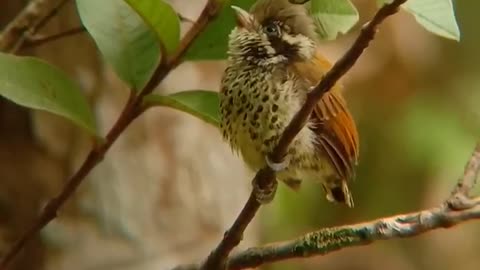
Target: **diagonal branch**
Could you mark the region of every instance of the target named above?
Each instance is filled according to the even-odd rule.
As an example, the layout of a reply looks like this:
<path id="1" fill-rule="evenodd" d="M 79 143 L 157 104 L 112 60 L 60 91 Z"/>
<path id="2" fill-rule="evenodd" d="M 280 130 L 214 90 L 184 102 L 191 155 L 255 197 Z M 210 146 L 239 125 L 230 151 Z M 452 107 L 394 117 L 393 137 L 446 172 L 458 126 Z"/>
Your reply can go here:
<path id="1" fill-rule="evenodd" d="M 412 237 L 441 228 L 449 228 L 467 221 L 480 219 L 480 196 L 472 199 L 468 198 L 469 207 L 458 210 L 450 207 L 448 201 L 437 207 L 415 212 L 387 217 L 361 223 L 321 229 L 287 241 L 269 244 L 265 246 L 248 248 L 229 257 L 226 263 L 226 269 L 235 270 L 255 268 L 265 264 L 277 262 L 294 258 L 305 258 L 315 256 L 325 255 L 345 248 L 370 244 L 376 241 Z M 460 180 L 461 183 L 472 183 L 466 193 L 471 190 L 480 171 L 480 141 L 476 147 L 466 166 L 463 176 Z M 196 270 L 200 268 L 197 264 L 177 266 L 174 270 Z M 454 194 L 458 187 L 454 187 Z"/>
<path id="2" fill-rule="evenodd" d="M 322 97 L 356 62 L 369 44 L 374 38 L 380 24 L 388 17 L 396 13 L 401 5 L 408 0 L 395 0 L 388 4 L 384 5 L 375 15 L 373 19 L 363 27 L 361 32 L 351 47 L 339 61 L 326 73 L 321 81 L 309 94 L 305 103 L 300 110 L 294 117 L 284 131 L 278 144 L 270 156 L 270 160 L 275 163 L 280 163 L 285 155 L 290 144 L 303 127 L 312 112 L 315 105 Z M 255 194 L 253 190 L 246 204 L 232 226 L 225 234 L 223 238 L 218 245 L 210 254 L 202 265 L 200 269 L 224 269 L 226 264 L 226 259 L 232 250 L 240 243 L 243 233 L 248 225 L 252 220 L 260 207 L 260 205 L 255 198 Z M 254 181 L 261 188 L 267 189 L 273 185 L 275 181 L 275 173 L 268 167 L 259 171 L 255 176 Z"/>
<path id="3" fill-rule="evenodd" d="M 384 218 L 358 224 L 322 229 L 292 240 L 268 245 L 263 247 L 254 247 L 233 255 L 228 259 L 228 269 L 241 269 L 257 267 L 261 265 L 293 258 L 302 258 L 327 254 L 344 248 L 362 245 L 366 245 L 378 240 L 387 240 L 397 238 L 411 237 L 441 228 L 448 228 L 466 221 L 480 218 L 480 196 L 473 199 L 467 198 L 468 206 L 458 210 L 451 207 L 448 202 L 437 207 L 421 211 Z M 473 187 L 476 178 L 480 172 L 480 142 L 479 142 L 466 166 L 464 174 L 460 181 L 462 183 L 468 183 L 468 188 L 464 192 L 469 192 Z M 457 185 L 454 190 L 458 190 Z"/>
<path id="4" fill-rule="evenodd" d="M 145 87 L 138 96 L 132 91 L 129 99 L 122 112 L 117 120 L 106 136 L 105 140 L 94 146 L 79 169 L 75 173 L 67 182 L 58 196 L 50 200 L 37 219 L 32 225 L 14 244 L 0 261 L 0 270 L 6 270 L 8 266 L 17 254 L 21 251 L 25 244 L 29 241 L 45 226 L 57 216 L 57 212 L 72 195 L 90 172 L 96 166 L 100 163 L 109 149 L 122 133 L 143 111 L 142 104 L 142 100 L 144 96 L 152 92 L 156 87 L 181 61 L 185 53 L 194 40 L 205 28 L 210 23 L 220 10 L 221 4 L 218 0 L 209 0 L 195 23 L 186 34 L 183 38 L 175 54 L 159 65 Z"/>
<path id="5" fill-rule="evenodd" d="M 312 232 L 293 240 L 277 243 L 262 247 L 250 248 L 232 256 L 228 261 L 228 269 L 236 269 L 254 268 L 264 264 L 295 258 L 304 258 L 313 256 L 324 255 L 344 248 L 370 244 L 375 241 L 399 238 L 411 237 L 441 228 L 448 228 L 466 221 L 476 219 L 480 219 L 480 197 L 471 201 L 475 205 L 471 208 L 456 211 L 444 206 L 429 209 L 412 213 L 383 218 L 359 224 L 328 228 Z"/>

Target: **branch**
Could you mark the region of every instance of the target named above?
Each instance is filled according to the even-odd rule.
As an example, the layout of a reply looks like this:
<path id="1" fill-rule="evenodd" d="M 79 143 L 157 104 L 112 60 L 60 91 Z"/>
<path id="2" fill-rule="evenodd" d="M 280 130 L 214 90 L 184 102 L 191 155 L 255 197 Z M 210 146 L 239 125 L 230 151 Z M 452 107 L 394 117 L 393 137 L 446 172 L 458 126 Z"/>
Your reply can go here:
<path id="1" fill-rule="evenodd" d="M 271 244 L 261 247 L 253 247 L 237 253 L 231 256 L 226 263 L 226 270 L 237 270 L 249 268 L 255 268 L 265 264 L 296 258 L 304 258 L 323 255 L 345 248 L 370 244 L 376 241 L 410 237 L 429 232 L 436 229 L 451 227 L 470 220 L 480 219 L 480 196 L 472 199 L 468 199 L 469 207 L 458 210 L 449 206 L 448 201 L 437 207 L 421 211 L 387 217 L 357 224 L 326 228 L 314 231 L 292 240 Z M 479 141 L 472 155 L 466 166 L 463 177 L 458 182 L 465 183 L 470 183 L 469 188 L 462 191 L 469 193 L 474 186 L 475 181 L 480 172 L 480 143 Z M 174 270 L 196 270 L 200 268 L 197 264 L 177 266 Z M 457 194 L 458 184 L 454 189 L 453 194 Z"/>
<path id="2" fill-rule="evenodd" d="M 363 27 L 360 34 L 355 41 L 352 46 L 345 54 L 324 76 L 320 82 L 309 94 L 305 103 L 300 110 L 293 118 L 282 134 L 278 144 L 270 156 L 270 160 L 275 163 L 281 163 L 284 156 L 286 155 L 288 147 L 298 133 L 303 127 L 311 114 L 315 105 L 322 97 L 356 62 L 363 52 L 374 38 L 380 24 L 388 17 L 396 13 L 400 7 L 407 0 L 394 0 L 392 3 L 384 5 L 367 25 Z M 260 203 L 256 200 L 255 189 L 251 194 L 246 204 L 232 226 L 225 234 L 218 246 L 213 250 L 202 265 L 201 269 L 207 270 L 216 269 L 224 269 L 226 264 L 226 259 L 232 250 L 240 243 L 244 231 L 253 218 L 260 207 Z M 275 172 L 267 167 L 260 170 L 256 175 L 253 181 L 262 189 L 270 189 L 275 183 Z"/>
<path id="3" fill-rule="evenodd" d="M 296 239 L 260 247 L 251 248 L 233 255 L 228 261 L 228 269 L 238 269 L 253 268 L 265 264 L 293 258 L 302 258 L 327 254 L 348 247 L 366 245 L 378 240 L 387 240 L 397 238 L 411 237 L 441 228 L 448 228 L 466 221 L 480 218 L 480 196 L 473 199 L 467 198 L 468 206 L 461 209 L 452 208 L 448 202 L 437 207 L 421 211 L 379 219 L 363 223 L 322 229 L 305 235 Z M 460 181 L 466 184 L 461 187 L 469 186 L 461 192 L 470 192 L 480 171 L 480 142 L 479 142 L 466 166 L 464 174 Z M 454 189 L 454 194 L 458 193 L 458 184 Z"/>
<path id="4" fill-rule="evenodd" d="M 371 221 L 359 224 L 328 228 L 309 233 L 299 238 L 289 241 L 269 245 L 264 247 L 254 248 L 250 248 L 231 257 L 228 262 L 228 269 L 236 269 L 254 268 L 264 264 L 295 258 L 303 258 L 320 255 L 324 255 L 344 248 L 370 244 L 378 240 L 388 240 L 398 238 L 412 237 L 421 234 L 440 228 L 448 228 L 466 221 L 476 219 L 480 219 L 480 198 L 476 198 L 471 202 L 476 205 L 471 208 L 457 211 L 445 206 L 433 208 L 417 212 L 389 217 Z"/>
<path id="5" fill-rule="evenodd" d="M 145 88 L 141 90 L 138 96 L 132 91 L 130 96 L 121 114 L 111 129 L 106 136 L 105 140 L 93 147 L 83 163 L 73 176 L 68 180 L 59 195 L 50 200 L 37 219 L 33 224 L 17 241 L 7 252 L 0 262 L 0 270 L 6 270 L 8 266 L 25 245 L 30 240 L 45 226 L 56 217 L 58 211 L 77 189 L 84 179 L 96 165 L 100 163 L 106 153 L 121 134 L 129 125 L 135 119 L 143 112 L 142 105 L 142 98 L 153 91 L 156 87 L 181 61 L 183 56 L 196 37 L 204 30 L 208 23 L 210 23 L 220 10 L 221 6 L 219 0 L 209 0 L 196 22 L 183 38 L 175 54 L 166 61 L 162 62 L 157 68 Z"/>
<path id="6" fill-rule="evenodd" d="M 57 14 L 59 10 L 68 0 L 32 0 L 16 17 L 14 20 L 7 25 L 0 35 L 0 51 L 12 53 L 16 51 L 20 48 L 27 38 L 27 36 L 32 35 L 39 29 L 45 25 L 51 18 Z"/>
<path id="7" fill-rule="evenodd" d="M 479 175 L 480 161 L 480 143 L 478 143 L 470 161 L 466 166 L 465 169 L 464 177 L 460 179 L 452 192 L 450 197 L 447 201 L 448 206 L 453 209 L 459 210 L 466 209 L 473 207 L 472 202 L 469 198 L 469 194 L 475 185 L 477 181 Z"/>

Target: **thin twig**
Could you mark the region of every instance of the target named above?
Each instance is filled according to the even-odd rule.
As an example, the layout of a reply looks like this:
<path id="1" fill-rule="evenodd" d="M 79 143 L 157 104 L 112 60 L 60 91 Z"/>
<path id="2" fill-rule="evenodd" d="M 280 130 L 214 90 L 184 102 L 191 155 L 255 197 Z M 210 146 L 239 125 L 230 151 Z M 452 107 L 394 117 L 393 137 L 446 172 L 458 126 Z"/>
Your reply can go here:
<path id="1" fill-rule="evenodd" d="M 471 202 L 469 198 L 470 192 L 476 184 L 479 175 L 480 167 L 480 140 L 476 146 L 472 154 L 471 160 L 465 167 L 464 173 L 464 177 L 460 178 L 454 189 L 451 194 L 450 198 L 446 202 L 448 206 L 454 210 L 468 209 L 472 207 Z"/>
<path id="2" fill-rule="evenodd" d="M 469 193 L 475 185 L 477 181 L 479 175 L 480 167 L 480 141 L 476 146 L 474 152 L 473 150 L 471 161 L 465 166 L 465 170 L 464 177 L 460 179 L 453 193 L 462 193 L 468 195 Z"/>
<path id="3" fill-rule="evenodd" d="M 106 153 L 117 139 L 133 120 L 143 112 L 142 107 L 142 98 L 152 92 L 157 86 L 181 61 L 183 56 L 193 41 L 205 28 L 209 24 L 220 10 L 219 2 L 213 0 L 209 0 L 197 21 L 183 38 L 175 54 L 162 64 L 158 66 L 153 75 L 142 91 L 136 96 L 132 90 L 130 97 L 121 114 L 107 135 L 104 141 L 97 145 L 92 149 L 83 163 L 73 176 L 68 180 L 59 195 L 51 200 L 43 210 L 38 218 L 28 230 L 17 241 L 7 252 L 0 262 L 0 270 L 6 270 L 8 266 L 28 241 L 32 239 L 40 230 L 57 216 L 57 212 L 72 195 L 92 169 L 101 162 Z"/>
<path id="4" fill-rule="evenodd" d="M 7 25 L 0 35 L 0 51 L 12 53 L 18 50 L 26 40 L 28 35 L 32 35 L 39 29 L 49 21 L 68 0 L 63 0 L 59 2 L 58 0 L 32 0 L 16 17 L 14 20 Z"/>
<path id="5" fill-rule="evenodd" d="M 34 36 L 26 40 L 24 45 L 22 46 L 25 48 L 37 47 L 46 43 L 58 40 L 67 37 L 83 33 L 86 31 L 85 27 L 81 26 L 80 27 L 76 27 L 62 32 L 44 37 L 40 37 L 36 38 Z"/>
<path id="6" fill-rule="evenodd" d="M 310 92 L 305 103 L 300 110 L 293 118 L 282 134 L 278 144 L 270 156 L 270 160 L 276 163 L 280 163 L 285 155 L 290 144 L 298 133 L 304 126 L 316 104 L 322 97 L 356 62 L 372 40 L 373 40 L 380 24 L 388 17 L 396 13 L 401 5 L 408 0 L 394 0 L 392 3 L 384 5 L 375 15 L 373 19 L 364 27 L 352 46 L 345 54 L 324 76 L 317 86 Z M 260 207 L 260 205 L 255 198 L 253 190 L 246 204 L 230 229 L 225 233 L 223 238 L 218 245 L 210 254 L 202 265 L 201 269 L 205 270 L 220 269 L 224 269 L 226 264 L 226 259 L 230 253 L 241 241 L 243 233 L 248 225 L 252 220 Z M 275 173 L 268 167 L 260 170 L 256 175 L 254 180 L 260 188 L 269 188 L 275 180 Z"/>

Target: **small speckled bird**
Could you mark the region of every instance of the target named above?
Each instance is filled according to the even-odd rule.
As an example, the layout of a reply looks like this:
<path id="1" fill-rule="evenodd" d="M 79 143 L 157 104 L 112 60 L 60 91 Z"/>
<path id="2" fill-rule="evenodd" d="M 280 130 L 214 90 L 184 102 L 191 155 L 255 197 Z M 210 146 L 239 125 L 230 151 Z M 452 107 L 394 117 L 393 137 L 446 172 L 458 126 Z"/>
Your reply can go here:
<path id="1" fill-rule="evenodd" d="M 319 101 L 307 124 L 300 132 L 289 147 L 284 164 L 275 164 L 270 162 L 267 156 L 277 144 L 284 129 L 303 104 L 310 89 L 318 83 L 331 65 L 321 54 L 318 48 L 314 24 L 304 5 L 291 4 L 286 0 L 259 0 L 249 12 L 237 7 L 232 7 L 235 11 L 237 25 L 229 35 L 228 66 L 224 72 L 220 97 L 221 127 L 224 137 L 234 151 L 240 152 L 247 165 L 253 170 L 258 170 L 267 165 L 278 170 L 277 178 L 296 191 L 299 187 L 302 180 L 320 181 L 326 192 L 328 201 L 344 203 L 353 208 L 353 200 L 347 184 L 354 176 L 354 170 L 357 162 L 359 145 L 356 127 L 345 101 L 340 93 L 341 88 L 338 84 Z M 280 170 L 278 165 L 284 166 Z"/>

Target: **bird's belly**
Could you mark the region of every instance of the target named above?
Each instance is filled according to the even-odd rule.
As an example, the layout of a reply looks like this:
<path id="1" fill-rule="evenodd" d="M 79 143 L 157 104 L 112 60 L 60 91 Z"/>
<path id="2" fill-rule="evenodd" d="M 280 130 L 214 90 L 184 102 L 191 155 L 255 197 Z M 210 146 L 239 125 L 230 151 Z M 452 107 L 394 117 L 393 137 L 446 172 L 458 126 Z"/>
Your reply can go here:
<path id="1" fill-rule="evenodd" d="M 334 173 L 333 168 L 326 158 L 315 146 L 313 141 L 314 134 L 306 125 L 296 137 L 289 148 L 287 156 L 288 167 L 276 175 L 279 180 L 293 179 L 321 181 L 327 176 Z M 248 128 L 248 124 L 239 123 L 239 128 L 236 134 L 236 141 L 238 149 L 247 165 L 251 170 L 256 171 L 266 166 L 265 156 L 272 152 L 283 132 L 283 127 L 287 125 L 289 118 L 279 120 L 282 129 L 271 129 L 265 125 L 261 125 L 255 129 Z M 271 119 L 271 115 L 259 118 Z M 252 139 L 252 132 L 256 132 L 253 137 L 257 139 Z"/>
<path id="2" fill-rule="evenodd" d="M 301 107 L 307 92 L 303 92 L 294 87 L 294 80 L 273 80 L 272 74 L 261 71 L 253 71 L 249 69 L 227 72 L 223 82 L 224 87 L 221 93 L 221 128 L 224 138 L 228 140 L 232 148 L 240 153 L 248 167 L 255 171 L 265 167 L 266 163 L 265 157 L 275 148 L 285 128 Z M 321 180 L 320 175 L 329 171 L 327 159 L 319 150 L 316 141 L 316 136 L 308 123 L 297 135 L 289 147 L 287 155 L 289 162 L 289 166 L 277 175 L 280 180 L 287 178 L 310 179 Z M 257 74 L 265 74 L 260 78 Z"/>
<path id="3" fill-rule="evenodd" d="M 249 138 L 248 134 L 245 136 L 240 135 L 238 139 L 239 147 L 240 152 L 245 162 L 250 169 L 256 171 L 260 169 L 266 165 L 265 158 L 261 150 L 261 146 L 254 142 Z"/>
<path id="4" fill-rule="evenodd" d="M 334 169 L 325 157 L 320 154 L 310 151 L 299 154 L 303 156 L 292 154 L 287 155 L 288 167 L 284 170 L 277 173 L 277 179 L 281 181 L 293 179 L 311 181 L 322 182 L 329 176 L 335 173 Z M 257 171 L 263 168 L 267 165 L 265 159 L 266 154 L 264 155 L 255 144 L 252 143 L 248 144 L 246 140 L 244 145 L 239 149 L 244 161 L 251 170 Z"/>
<path id="5" fill-rule="evenodd" d="M 258 170 L 264 167 L 266 164 L 265 156 L 272 152 L 281 134 L 281 130 L 271 129 L 266 122 L 271 116 L 266 113 L 259 116 L 257 121 L 252 121 L 249 117 L 245 123 L 242 118 L 239 118 L 238 127 L 235 141 L 242 156 L 247 165 L 253 170 Z"/>

